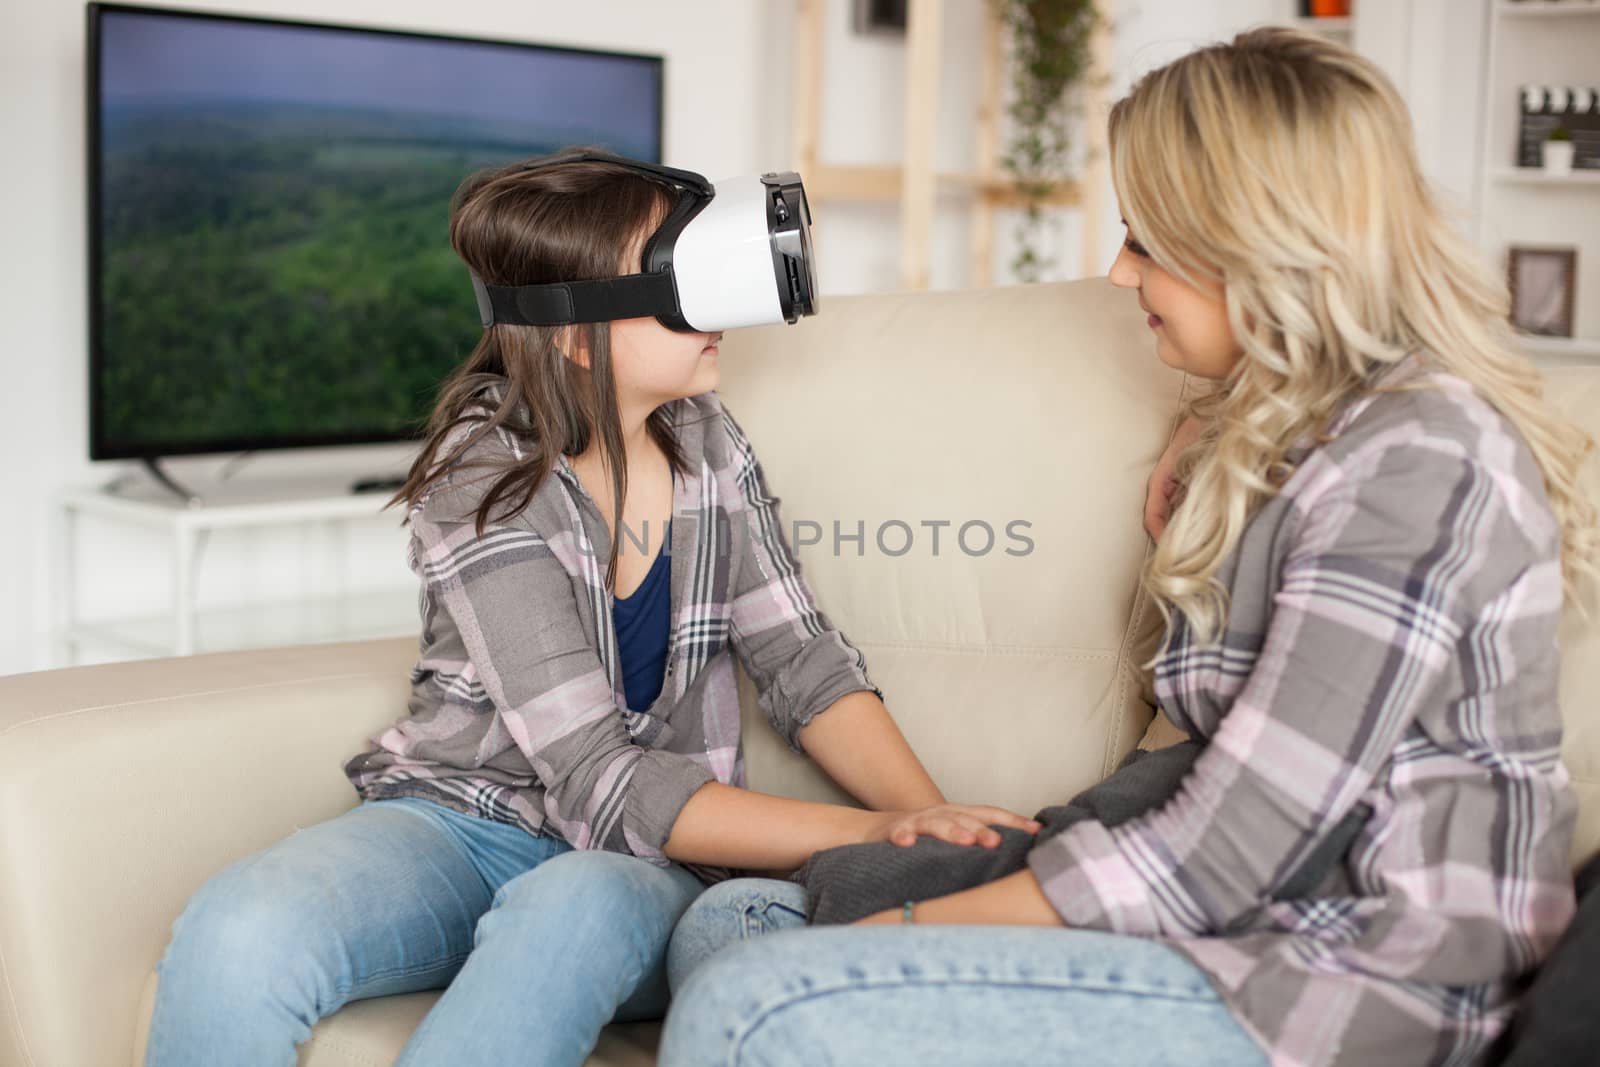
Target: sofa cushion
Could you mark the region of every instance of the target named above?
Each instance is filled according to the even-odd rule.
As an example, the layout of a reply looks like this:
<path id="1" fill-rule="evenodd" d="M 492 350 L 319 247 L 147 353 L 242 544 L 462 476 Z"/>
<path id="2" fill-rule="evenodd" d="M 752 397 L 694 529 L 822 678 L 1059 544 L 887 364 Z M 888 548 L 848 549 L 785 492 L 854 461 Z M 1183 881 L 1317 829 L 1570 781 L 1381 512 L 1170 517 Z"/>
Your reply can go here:
<path id="1" fill-rule="evenodd" d="M 440 995 L 436 991 L 383 997 L 355 1002 L 315 1025 L 311 1038 L 299 1050 L 298 1067 L 384 1067 L 395 1062 L 411 1034 Z M 659 1022 L 611 1025 L 603 1030 L 596 1048 L 585 1062 L 585 1067 L 652 1067 L 660 1035 Z M 158 981 L 154 972 L 146 980 L 140 1004 L 134 1056 L 134 1067 L 142 1067 L 150 1014 Z"/>

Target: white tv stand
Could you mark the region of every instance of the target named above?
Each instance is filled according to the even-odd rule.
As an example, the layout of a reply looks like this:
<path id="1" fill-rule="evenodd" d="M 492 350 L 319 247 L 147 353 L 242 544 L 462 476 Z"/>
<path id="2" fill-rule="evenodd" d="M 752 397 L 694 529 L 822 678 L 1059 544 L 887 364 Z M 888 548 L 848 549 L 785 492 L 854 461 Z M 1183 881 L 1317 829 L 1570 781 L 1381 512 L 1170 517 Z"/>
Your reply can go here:
<path id="1" fill-rule="evenodd" d="M 381 510 L 390 495 L 385 492 L 349 493 L 343 481 L 288 480 L 223 482 L 205 487 L 202 501 L 186 500 L 158 486 L 142 482 L 125 488 L 82 488 L 65 491 L 58 499 L 55 545 L 56 589 L 54 626 L 58 659 L 66 666 L 76 662 L 85 643 L 109 644 L 139 655 L 187 655 L 195 652 L 417 634 L 416 585 L 388 589 L 352 591 L 341 578 L 325 597 L 201 610 L 198 601 L 201 553 L 211 531 L 320 523 L 335 534 L 343 524 L 382 518 L 392 520 L 396 560 L 404 557 L 405 537 L 399 509 Z M 170 542 L 170 605 L 167 611 L 105 621 L 89 621 L 78 617 L 78 586 L 84 570 L 80 554 L 81 522 L 84 517 L 164 531 Z"/>

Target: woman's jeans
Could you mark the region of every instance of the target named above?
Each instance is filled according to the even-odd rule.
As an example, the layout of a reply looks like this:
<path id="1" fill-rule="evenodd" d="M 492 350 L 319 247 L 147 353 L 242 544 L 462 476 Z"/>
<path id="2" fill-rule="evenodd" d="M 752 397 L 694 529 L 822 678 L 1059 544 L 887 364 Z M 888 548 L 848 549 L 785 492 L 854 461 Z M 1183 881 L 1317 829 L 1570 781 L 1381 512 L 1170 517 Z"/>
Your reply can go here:
<path id="1" fill-rule="evenodd" d="M 712 887 L 690 908 L 673 937 L 669 964 L 676 996 L 660 1051 L 659 1066 L 771 1067 L 833 1065 L 948 1065 L 1071 1064 L 1075 1067 L 1264 1067 L 1267 1061 L 1196 967 L 1178 952 L 1156 941 L 1083 930 L 988 926 L 828 927 L 804 929 L 804 895 L 799 885 L 743 878 Z"/>
<path id="2" fill-rule="evenodd" d="M 614 853 L 573 850 L 565 843 L 414 798 L 365 803 L 345 814 L 297 833 L 215 875 L 196 893 L 174 926 L 173 939 L 158 969 L 159 985 L 145 1061 L 150 1067 L 293 1064 L 314 1023 L 352 1000 L 448 987 L 403 1050 L 399 1064 L 582 1064 L 606 1022 L 660 1017 L 667 1004 L 664 953 L 675 923 L 704 887 L 689 872 Z"/>

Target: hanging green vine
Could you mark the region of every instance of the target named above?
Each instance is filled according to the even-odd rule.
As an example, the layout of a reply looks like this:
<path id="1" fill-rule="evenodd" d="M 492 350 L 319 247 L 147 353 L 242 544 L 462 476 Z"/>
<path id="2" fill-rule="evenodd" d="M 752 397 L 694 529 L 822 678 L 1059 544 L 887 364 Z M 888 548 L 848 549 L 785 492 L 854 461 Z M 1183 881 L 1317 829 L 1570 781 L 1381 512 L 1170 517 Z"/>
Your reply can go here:
<path id="1" fill-rule="evenodd" d="M 1012 131 L 1000 163 L 1013 178 L 1025 204 L 1018 230 L 1018 251 L 1011 264 L 1019 281 L 1034 282 L 1054 262 L 1039 251 L 1043 202 L 1067 176 L 1070 147 L 1070 124 L 1075 108 L 1069 91 L 1087 74 L 1091 63 L 1091 39 L 1100 19 L 1093 0 L 993 0 L 1010 39 L 1012 62 L 1012 100 L 1008 108 Z"/>

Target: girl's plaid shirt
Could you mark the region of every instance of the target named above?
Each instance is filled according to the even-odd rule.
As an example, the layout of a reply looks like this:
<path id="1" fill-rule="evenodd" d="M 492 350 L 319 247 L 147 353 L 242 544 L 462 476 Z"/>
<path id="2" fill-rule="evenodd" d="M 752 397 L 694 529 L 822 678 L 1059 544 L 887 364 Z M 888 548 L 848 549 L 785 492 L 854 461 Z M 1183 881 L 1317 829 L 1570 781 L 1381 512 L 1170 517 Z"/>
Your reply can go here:
<path id="1" fill-rule="evenodd" d="M 475 531 L 473 513 L 491 481 L 480 470 L 458 470 L 410 511 L 412 569 L 421 577 L 421 655 L 413 672 L 409 713 L 345 766 L 364 799 L 419 795 L 466 813 L 558 836 L 578 848 L 604 848 L 666 864 L 661 850 L 682 807 L 699 787 L 712 781 L 744 786 L 735 659 L 746 669 L 770 724 L 798 751 L 797 733 L 818 713 L 849 692 L 874 689 L 861 655 L 819 610 L 782 531 L 777 506 L 746 436 L 714 393 L 674 404 L 674 421 L 686 467 L 675 477 L 668 664 L 662 694 L 643 714 L 626 710 L 604 570 L 610 549 L 605 521 L 563 457 L 525 510 Z M 506 460 L 525 456 L 523 444 L 503 432 L 475 445 L 473 459 Z"/>

